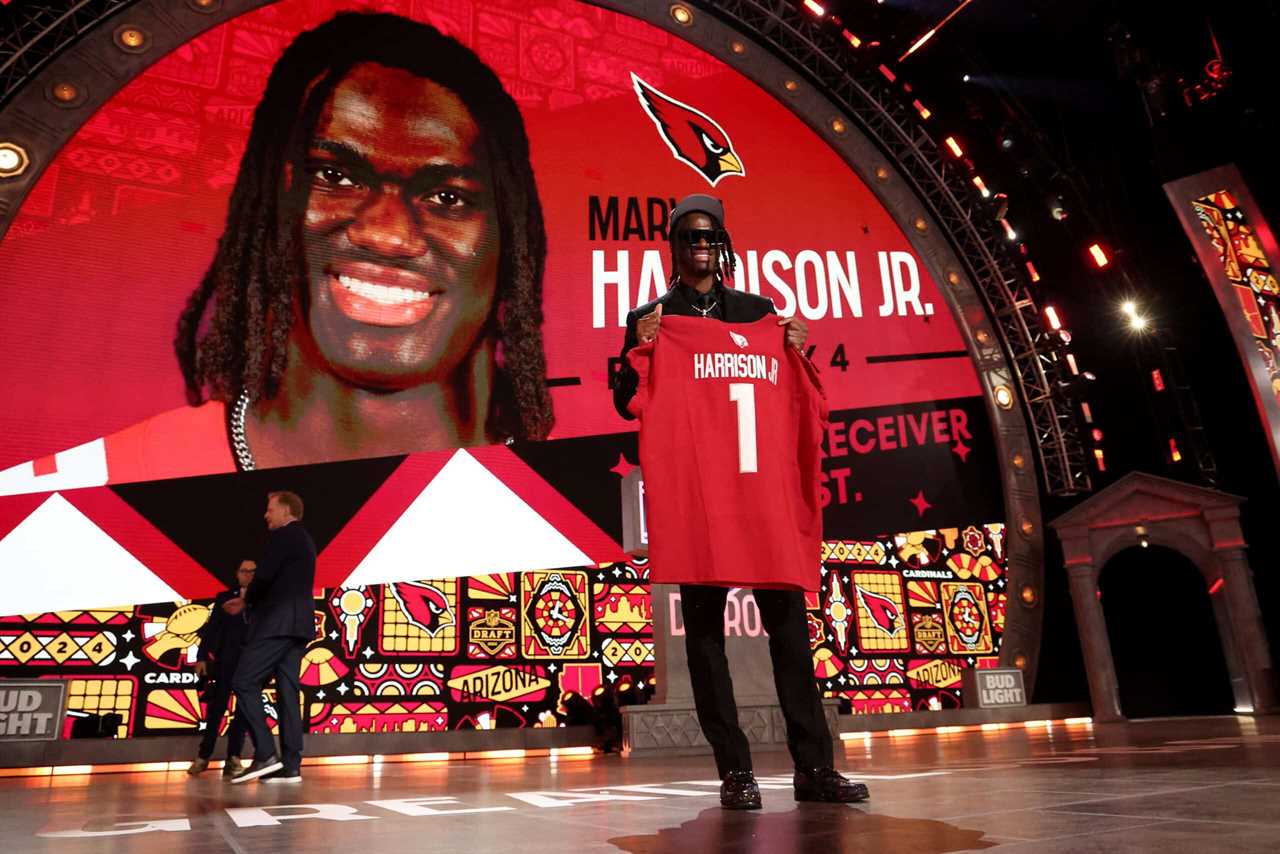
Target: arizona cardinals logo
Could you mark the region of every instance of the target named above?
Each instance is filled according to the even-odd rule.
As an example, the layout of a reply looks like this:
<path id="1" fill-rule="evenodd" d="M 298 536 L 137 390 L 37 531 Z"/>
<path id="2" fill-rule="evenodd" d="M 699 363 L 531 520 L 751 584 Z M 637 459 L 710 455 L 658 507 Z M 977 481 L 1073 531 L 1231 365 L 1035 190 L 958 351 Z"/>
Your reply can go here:
<path id="1" fill-rule="evenodd" d="M 653 121 L 675 158 L 691 167 L 706 179 L 713 188 L 722 178 L 730 175 L 745 175 L 745 168 L 735 152 L 727 134 L 718 123 L 703 112 L 663 94 L 632 73 L 633 84 L 642 106 Z"/>
<path id="2" fill-rule="evenodd" d="M 441 629 L 455 622 L 448 600 L 442 592 L 434 586 L 415 582 L 390 584 L 392 593 L 406 619 L 432 637 Z"/>
<path id="3" fill-rule="evenodd" d="M 734 343 L 740 348 L 746 348 L 749 343 L 746 337 L 737 333 L 730 331 L 729 334 Z"/>
<path id="4" fill-rule="evenodd" d="M 892 636 L 897 634 L 902 624 L 902 618 L 897 604 L 887 597 L 867 591 L 860 587 L 856 587 L 857 595 L 860 603 L 874 624 L 887 635 Z"/>

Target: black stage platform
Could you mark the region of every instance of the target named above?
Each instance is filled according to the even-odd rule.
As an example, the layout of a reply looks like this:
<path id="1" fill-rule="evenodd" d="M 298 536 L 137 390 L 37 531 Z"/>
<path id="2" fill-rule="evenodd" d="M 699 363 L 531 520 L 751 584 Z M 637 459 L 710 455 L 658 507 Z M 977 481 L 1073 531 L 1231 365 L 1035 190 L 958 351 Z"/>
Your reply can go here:
<path id="1" fill-rule="evenodd" d="M 192 780 L 183 772 L 48 776 L 0 780 L 0 832 L 5 852 L 293 852 L 496 852 L 578 854 L 597 852 L 823 852 L 927 854 L 989 849 L 1040 854 L 1060 852 L 1280 852 L 1280 718 L 1201 718 L 1106 725 L 1022 725 L 955 733 L 916 732 L 860 737 L 845 741 L 839 763 L 872 786 L 872 801 L 856 806 L 796 804 L 791 796 L 785 753 L 763 753 L 757 760 L 766 806 L 760 813 L 725 813 L 718 808 L 709 757 L 646 758 L 585 757 L 307 766 L 300 784 L 229 786 L 214 771 Z"/>

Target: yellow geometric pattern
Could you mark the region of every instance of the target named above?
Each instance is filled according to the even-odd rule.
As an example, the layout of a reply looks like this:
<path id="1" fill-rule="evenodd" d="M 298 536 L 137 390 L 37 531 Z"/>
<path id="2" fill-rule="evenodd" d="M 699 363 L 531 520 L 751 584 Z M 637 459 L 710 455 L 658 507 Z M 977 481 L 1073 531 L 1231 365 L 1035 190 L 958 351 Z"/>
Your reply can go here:
<path id="1" fill-rule="evenodd" d="M 882 544 L 875 541 L 864 542 L 860 541 L 823 541 L 821 561 L 826 562 L 846 563 L 870 565 L 883 565 L 888 557 Z"/>
<path id="2" fill-rule="evenodd" d="M 906 611 L 900 578 L 895 572 L 852 572 L 852 579 L 856 589 L 851 606 L 857 615 L 859 649 L 864 653 L 880 652 L 907 652 L 910 648 L 906 623 Z M 862 596 L 864 591 L 872 596 Z M 888 602 L 875 598 L 884 597 Z"/>
<path id="3" fill-rule="evenodd" d="M 654 663 L 654 643 L 637 640 L 627 643 L 611 638 L 603 645 L 602 654 L 610 666 L 619 666 L 620 662 L 629 665 L 642 665 Z"/>
<path id="4" fill-rule="evenodd" d="M 41 632 L 37 634 L 27 631 L 17 635 L 0 632 L 0 665 L 9 664 L 46 663 L 59 665 L 68 664 L 98 665 L 109 661 L 116 652 L 116 638 L 113 633 L 105 631 L 94 632 L 91 627 L 86 631 Z"/>
<path id="5" fill-rule="evenodd" d="M 380 646 L 387 652 L 452 653 L 458 649 L 458 579 L 445 579 L 426 582 L 440 591 L 449 603 L 450 621 L 441 625 L 432 635 L 408 619 L 393 592 L 393 584 L 382 585 L 383 604 Z"/>
<path id="6" fill-rule="evenodd" d="M 135 685 L 132 679 L 127 677 L 118 679 L 73 679 L 68 681 L 68 698 L 67 709 L 102 715 L 113 712 L 121 715 L 121 723 L 116 734 L 116 738 L 126 738 L 129 732 L 131 712 L 134 702 Z"/>

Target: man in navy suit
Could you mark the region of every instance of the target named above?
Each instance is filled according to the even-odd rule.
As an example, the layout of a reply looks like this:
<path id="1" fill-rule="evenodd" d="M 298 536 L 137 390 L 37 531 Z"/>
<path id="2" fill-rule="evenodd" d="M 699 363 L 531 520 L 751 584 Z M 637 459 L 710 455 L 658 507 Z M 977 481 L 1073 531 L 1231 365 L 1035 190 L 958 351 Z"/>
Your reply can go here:
<path id="1" fill-rule="evenodd" d="M 257 564 L 251 560 L 243 560 L 237 569 L 235 586 L 218 594 L 211 609 L 210 617 L 200 631 L 200 641 L 195 668 L 198 675 L 209 679 L 212 683 L 207 693 L 206 726 L 197 757 L 188 770 L 189 775 L 195 776 L 206 770 L 215 747 L 219 729 L 232 692 L 232 681 L 237 668 L 248 627 L 247 613 L 240 609 L 233 616 L 224 606 L 229 600 L 243 597 L 254 576 Z M 247 728 L 243 713 L 238 707 L 227 731 L 227 757 L 222 776 L 230 778 L 242 770 L 239 758 Z"/>
<path id="2" fill-rule="evenodd" d="M 265 517 L 269 531 L 265 552 L 243 598 L 228 601 L 232 614 L 247 607 L 250 619 L 246 642 L 232 685 L 256 745 L 255 761 L 231 779 L 234 784 L 270 775 L 271 781 L 292 782 L 301 780 L 300 767 L 303 745 L 303 725 L 300 701 L 300 670 L 305 647 L 315 635 L 313 587 L 315 580 L 316 549 L 313 541 L 300 522 L 303 512 L 303 502 L 294 492 L 270 492 Z M 277 754 L 267 723 L 261 692 L 264 685 L 274 675 L 277 687 L 276 708 L 281 741 L 281 754 Z"/>

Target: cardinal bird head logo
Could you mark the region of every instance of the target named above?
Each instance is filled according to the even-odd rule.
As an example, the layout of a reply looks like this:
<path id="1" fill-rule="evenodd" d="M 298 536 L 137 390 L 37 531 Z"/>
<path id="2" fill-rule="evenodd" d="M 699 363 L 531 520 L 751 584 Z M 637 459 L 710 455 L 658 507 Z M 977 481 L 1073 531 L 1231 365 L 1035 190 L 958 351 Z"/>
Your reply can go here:
<path id="1" fill-rule="evenodd" d="M 880 594 L 867 591 L 860 587 L 856 587 L 858 598 L 860 603 L 875 626 L 890 636 L 896 635 L 902 624 L 901 612 L 897 604 L 889 598 Z"/>
<path id="2" fill-rule="evenodd" d="M 729 334 L 733 342 L 740 348 L 746 348 L 749 343 L 747 338 L 740 334 L 730 331 Z"/>
<path id="3" fill-rule="evenodd" d="M 448 599 L 442 591 L 432 585 L 421 583 L 397 583 L 390 586 L 391 591 L 407 621 L 432 636 L 445 627 L 454 624 L 454 618 Z"/>
<path id="4" fill-rule="evenodd" d="M 632 72 L 631 77 L 641 105 L 656 125 L 659 133 L 676 159 L 691 167 L 706 179 L 713 188 L 724 177 L 731 175 L 745 176 L 745 168 L 734 149 L 729 136 L 715 120 L 701 111 L 663 94 Z"/>

